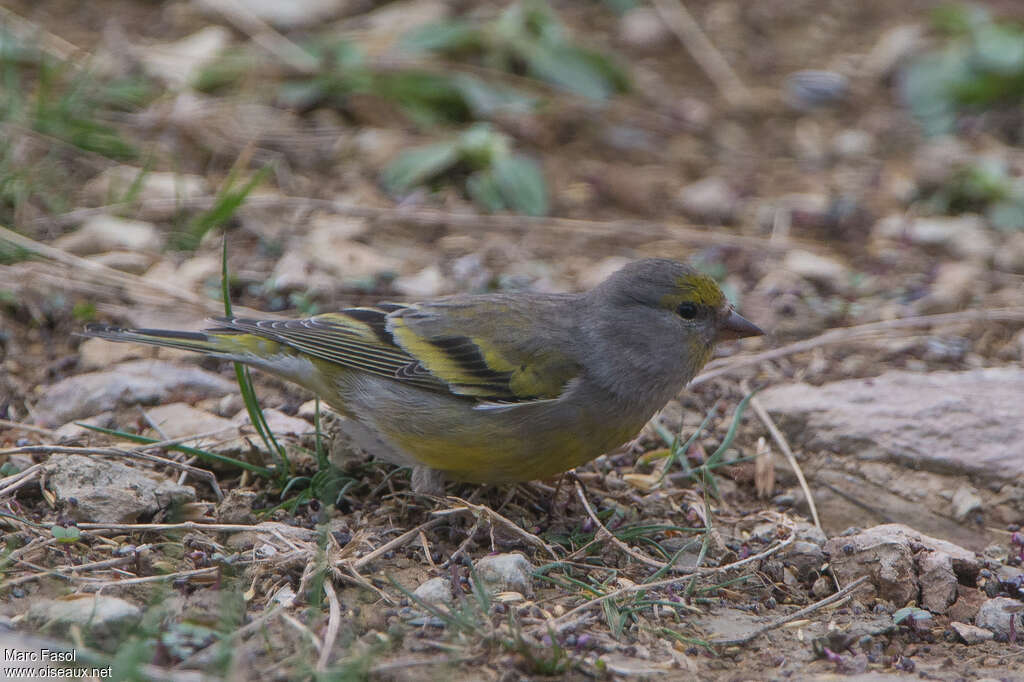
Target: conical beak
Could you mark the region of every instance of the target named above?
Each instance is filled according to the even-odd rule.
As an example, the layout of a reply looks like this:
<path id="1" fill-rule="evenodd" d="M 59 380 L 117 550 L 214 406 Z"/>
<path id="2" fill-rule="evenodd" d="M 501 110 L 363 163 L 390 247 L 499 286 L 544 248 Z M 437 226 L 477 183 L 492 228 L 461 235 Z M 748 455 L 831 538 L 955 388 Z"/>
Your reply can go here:
<path id="1" fill-rule="evenodd" d="M 727 340 L 731 340 L 754 336 L 763 335 L 763 330 L 731 309 L 729 314 L 725 319 L 719 329 L 716 340 L 720 341 Z"/>

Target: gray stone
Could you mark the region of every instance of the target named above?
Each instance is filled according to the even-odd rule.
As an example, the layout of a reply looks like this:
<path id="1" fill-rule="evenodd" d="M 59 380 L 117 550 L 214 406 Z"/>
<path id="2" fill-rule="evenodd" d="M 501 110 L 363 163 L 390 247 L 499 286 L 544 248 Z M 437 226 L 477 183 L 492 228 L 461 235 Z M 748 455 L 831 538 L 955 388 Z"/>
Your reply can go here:
<path id="1" fill-rule="evenodd" d="M 975 620 L 975 624 L 998 635 L 1009 637 L 1011 629 L 1011 621 L 1015 619 L 1014 630 L 1018 635 L 1024 631 L 1024 602 L 1006 597 L 996 597 L 982 602 Z"/>
<path id="2" fill-rule="evenodd" d="M 217 507 L 217 518 L 220 523 L 250 525 L 256 522 L 256 516 L 253 510 L 253 504 L 260 495 L 257 491 L 250 489 L 233 489 L 228 491 L 224 499 Z"/>
<path id="3" fill-rule="evenodd" d="M 787 76 L 784 83 L 785 100 L 791 106 L 799 110 L 808 110 L 835 103 L 844 98 L 849 91 L 849 79 L 844 75 L 837 72 L 822 70 L 801 70 Z"/>
<path id="4" fill-rule="evenodd" d="M 477 577 L 488 591 L 493 593 L 502 592 L 518 592 L 526 596 L 532 596 L 533 592 L 532 580 L 533 566 L 521 553 L 505 553 L 484 557 L 477 561 L 474 568 Z"/>
<path id="5" fill-rule="evenodd" d="M 825 284 L 832 288 L 837 290 L 844 287 L 849 276 L 849 269 L 842 263 L 834 259 L 807 251 L 796 249 L 788 252 L 783 262 L 782 267 L 804 278 L 817 283 Z"/>
<path id="6" fill-rule="evenodd" d="M 958 622 L 951 622 L 950 626 L 963 642 L 969 645 L 977 644 L 992 640 L 995 634 L 989 630 L 969 624 Z"/>
<path id="7" fill-rule="evenodd" d="M 153 223 L 127 219 L 110 215 L 98 215 L 89 219 L 77 230 L 55 240 L 53 246 L 78 255 L 87 255 L 119 250 L 134 251 L 158 251 L 163 246 L 163 237 Z"/>
<path id="8" fill-rule="evenodd" d="M 923 552 L 918 557 L 918 571 L 921 590 L 921 606 L 935 614 L 945 614 L 950 606 L 956 601 L 958 592 L 958 582 L 953 570 L 951 557 L 943 552 Z"/>
<path id="9" fill-rule="evenodd" d="M 444 605 L 448 605 L 454 602 L 454 597 L 450 580 L 444 577 L 436 577 L 430 579 L 419 585 L 413 593 L 415 597 L 426 604 L 434 606 Z"/>
<path id="10" fill-rule="evenodd" d="M 846 584 L 864 575 L 869 575 L 877 597 L 888 601 L 899 608 L 919 596 L 919 585 L 914 564 L 913 553 L 906 538 L 899 534 L 886 532 L 877 527 L 856 535 L 835 537 L 826 542 L 824 549 L 831 559 L 831 565 L 841 584 Z"/>
<path id="11" fill-rule="evenodd" d="M 618 39 L 624 45 L 630 48 L 642 51 L 656 50 L 670 44 L 674 40 L 673 35 L 657 11 L 653 8 L 640 6 L 629 10 L 623 14 L 619 20 Z"/>
<path id="12" fill-rule="evenodd" d="M 965 485 L 959 487 L 954 494 L 951 503 L 953 517 L 956 521 L 961 522 L 965 520 L 969 515 L 982 510 L 983 502 L 975 489 Z"/>
<path id="13" fill-rule="evenodd" d="M 36 404 L 36 415 L 41 423 L 51 427 L 73 420 L 98 414 L 122 406 L 136 404 L 157 404 L 173 393 L 177 395 L 186 394 L 196 398 L 217 397 L 236 390 L 235 384 L 219 376 L 195 367 L 183 366 L 157 360 L 138 360 L 120 364 L 108 369 L 67 378 L 45 388 Z"/>
<path id="14" fill-rule="evenodd" d="M 179 209 L 180 203 L 195 198 L 208 195 L 210 190 L 206 180 L 200 175 L 169 172 L 148 172 L 141 168 L 129 166 L 115 166 L 105 171 L 86 184 L 85 192 L 92 200 L 105 203 L 115 200 L 126 195 L 136 182 L 139 182 L 136 199 L 142 203 L 142 213 L 146 218 L 154 220 L 171 218 Z"/>
<path id="15" fill-rule="evenodd" d="M 74 595 L 67 598 L 38 601 L 32 604 L 27 613 L 26 620 L 29 624 L 47 634 L 58 636 L 68 636 L 73 628 L 81 628 L 86 634 L 88 639 L 105 649 L 110 650 L 131 630 L 137 626 L 142 617 L 142 610 L 132 603 L 116 597 L 101 595 Z"/>
<path id="16" fill-rule="evenodd" d="M 934 372 L 923 374 L 893 370 L 875 378 L 846 380 L 818 386 L 793 384 L 771 387 L 759 396 L 762 403 L 792 440 L 802 447 L 845 453 L 863 460 L 887 460 L 933 471 L 980 474 L 986 477 L 1013 477 L 1024 474 L 1024 458 L 1016 445 L 1024 441 L 1024 368 L 1004 367 L 958 372 Z"/>
<path id="17" fill-rule="evenodd" d="M 799 580 L 806 581 L 816 577 L 819 571 L 825 562 L 824 553 L 820 546 L 812 542 L 798 540 L 788 547 L 780 557 L 783 562 L 792 569 Z"/>
<path id="18" fill-rule="evenodd" d="M 737 194 L 724 179 L 717 177 L 708 177 L 682 188 L 677 195 L 676 202 L 680 209 L 693 219 L 712 222 L 725 223 L 731 222 L 738 212 L 740 200 Z"/>
<path id="19" fill-rule="evenodd" d="M 900 213 L 881 218 L 872 229 L 872 242 L 876 251 L 890 251 L 901 242 L 907 242 L 919 246 L 945 252 L 959 257 L 982 261 L 990 260 L 996 250 L 994 238 L 979 216 L 967 214 L 953 217 L 934 216 L 922 217 L 910 217 Z"/>
<path id="20" fill-rule="evenodd" d="M 47 476 L 47 486 L 63 504 L 65 514 L 78 521 L 108 523 L 133 523 L 142 515 L 151 515 L 174 504 L 195 501 L 195 490 L 190 486 L 182 486 L 144 470 L 127 466 L 121 463 L 98 458 L 69 454 L 53 454 L 44 465 Z"/>
<path id="21" fill-rule="evenodd" d="M 231 41 L 231 32 L 222 26 L 209 25 L 190 35 L 175 42 L 150 45 L 138 50 L 139 57 L 145 72 L 175 88 L 184 88 L 192 84 L 205 66 L 218 57 Z"/>
<path id="22" fill-rule="evenodd" d="M 339 15 L 345 10 L 351 11 L 359 6 L 351 0 L 291 0 L 287 3 L 276 0 L 247 0 L 242 4 L 236 4 L 223 0 L 193 0 L 195 5 L 220 20 L 225 16 L 232 17 L 244 25 L 249 25 L 254 18 L 266 22 L 279 29 L 292 29 L 317 25 Z"/>

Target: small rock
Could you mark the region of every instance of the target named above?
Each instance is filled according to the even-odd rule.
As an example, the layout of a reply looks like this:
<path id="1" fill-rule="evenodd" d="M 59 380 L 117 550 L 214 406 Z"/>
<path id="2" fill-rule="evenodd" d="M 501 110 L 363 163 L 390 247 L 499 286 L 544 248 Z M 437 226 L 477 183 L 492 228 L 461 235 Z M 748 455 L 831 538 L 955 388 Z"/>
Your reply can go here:
<path id="1" fill-rule="evenodd" d="M 533 595 L 532 576 L 534 568 L 522 554 L 516 553 L 506 553 L 484 557 L 475 563 L 475 574 L 490 593 L 505 592 L 518 592 L 529 597 Z"/>
<path id="2" fill-rule="evenodd" d="M 76 521 L 108 523 L 134 523 L 140 516 L 153 514 L 171 505 L 195 501 L 195 490 L 190 486 L 182 486 L 145 471 L 107 460 L 77 455 L 53 454 L 44 465 L 47 476 L 47 486 L 63 504 L 65 513 Z"/>
<path id="3" fill-rule="evenodd" d="M 618 39 L 625 46 L 640 51 L 655 51 L 672 43 L 673 35 L 657 11 L 652 8 L 640 6 L 629 10 L 620 17 L 618 29 Z"/>
<path id="4" fill-rule="evenodd" d="M 840 583 L 845 584 L 865 575 L 870 575 L 878 597 L 900 606 L 919 597 L 919 584 L 914 565 L 912 550 L 907 539 L 900 534 L 886 531 L 886 527 L 876 527 L 855 535 L 835 537 L 826 542 L 824 550 L 831 558 L 831 564 Z"/>
<path id="5" fill-rule="evenodd" d="M 1024 274 L 1024 232 L 1016 232 L 1005 237 L 1002 245 L 996 252 L 994 256 L 994 261 L 997 268 L 1003 270 L 1019 274 Z"/>
<path id="6" fill-rule="evenodd" d="M 199 175 L 168 172 L 148 172 L 141 168 L 129 166 L 115 166 L 105 171 L 85 185 L 85 192 L 94 202 L 107 203 L 125 195 L 141 177 L 136 199 L 142 203 L 142 213 L 147 219 L 161 220 L 173 217 L 178 210 L 181 202 L 207 195 L 211 192 L 205 179 Z"/>
<path id="7" fill-rule="evenodd" d="M 969 645 L 977 644 L 992 640 L 994 637 L 994 633 L 987 629 L 964 623 L 955 621 L 950 623 L 950 626 L 963 642 Z"/>
<path id="8" fill-rule="evenodd" d="M 427 267 L 413 275 L 401 276 L 395 279 L 392 284 L 396 291 L 409 298 L 420 300 L 434 298 L 442 294 L 446 287 L 446 282 L 439 266 L 435 264 Z"/>
<path id="9" fill-rule="evenodd" d="M 454 603 L 454 597 L 450 580 L 444 577 L 436 577 L 428 580 L 420 585 L 414 590 L 413 595 L 426 604 L 434 606 L 446 606 Z"/>
<path id="10" fill-rule="evenodd" d="M 982 268 L 970 262 L 951 262 L 941 264 L 937 270 L 936 276 L 929 293 L 917 303 L 918 311 L 928 314 L 952 311 L 966 307 L 976 295 L 984 293 L 986 286 L 985 274 Z"/>
<path id="11" fill-rule="evenodd" d="M 37 601 L 31 605 L 26 615 L 26 622 L 51 636 L 69 637 L 73 628 L 79 628 L 86 633 L 89 641 L 107 650 L 113 650 L 141 622 L 142 612 L 138 606 L 118 597 L 98 595 L 74 595 L 59 599 Z"/>
<path id="12" fill-rule="evenodd" d="M 197 448 L 208 449 L 221 442 L 240 437 L 240 431 L 232 421 L 180 402 L 157 406 L 149 409 L 146 413 L 150 420 L 159 430 L 155 437 L 159 439 L 175 439 L 204 434 L 215 434 L 198 440 L 190 440 L 187 444 Z"/>
<path id="13" fill-rule="evenodd" d="M 296 251 L 288 251 L 278 259 L 272 272 L 270 279 L 274 291 L 281 291 L 307 290 L 312 262 L 304 255 Z"/>
<path id="14" fill-rule="evenodd" d="M 220 523 L 229 524 L 241 524 L 250 525 L 256 522 L 256 516 L 253 510 L 253 504 L 260 495 L 255 490 L 247 489 L 233 489 L 228 491 L 224 499 L 217 507 L 217 518 Z"/>
<path id="15" fill-rule="evenodd" d="M 332 221 L 323 223 L 312 231 L 303 242 L 303 254 L 317 267 L 348 282 L 371 279 L 387 273 L 394 273 L 399 269 L 400 261 L 360 242 L 352 241 L 349 237 L 355 229 L 365 229 L 365 222 L 350 219 L 346 221 Z"/>
<path id="16" fill-rule="evenodd" d="M 834 586 L 832 581 L 828 576 L 822 575 L 813 583 L 811 591 L 813 595 L 816 599 L 823 599 L 834 592 Z"/>
<path id="17" fill-rule="evenodd" d="M 918 566 L 918 574 L 921 587 L 921 606 L 934 614 L 944 614 L 957 598 L 958 582 L 953 570 L 951 557 L 943 552 L 923 552 L 917 556 Z"/>
<path id="18" fill-rule="evenodd" d="M 293 417 L 273 408 L 264 408 L 263 413 L 268 427 L 276 436 L 280 434 L 298 436 L 315 433 L 315 427 L 307 420 L 297 417 Z M 237 425 L 250 425 L 248 411 L 243 409 L 233 417 L 232 422 Z"/>
<path id="19" fill-rule="evenodd" d="M 862 66 L 864 73 L 869 77 L 877 79 L 885 79 L 892 75 L 903 62 L 921 50 L 925 39 L 925 28 L 919 24 L 905 24 L 886 29 L 865 57 Z"/>
<path id="20" fill-rule="evenodd" d="M 839 290 L 844 287 L 849 276 L 849 271 L 847 267 L 837 260 L 802 250 L 790 250 L 784 259 L 783 267 L 811 281 L 829 286 L 832 290 Z"/>
<path id="21" fill-rule="evenodd" d="M 675 204 L 692 219 L 716 223 L 727 223 L 732 222 L 738 212 L 740 200 L 737 194 L 724 179 L 717 177 L 708 177 L 682 188 L 677 194 Z"/>
<path id="22" fill-rule="evenodd" d="M 36 404 L 36 416 L 43 425 L 51 426 L 113 410 L 122 405 L 145 404 L 157 404 L 171 394 L 187 394 L 198 398 L 220 396 L 235 390 L 233 383 L 219 376 L 194 367 L 185 367 L 157 360 L 138 360 L 119 364 L 109 369 L 70 377 L 44 388 Z"/>
<path id="23" fill-rule="evenodd" d="M 87 259 L 113 269 L 134 274 L 142 274 L 154 263 L 154 257 L 146 253 L 130 251 L 110 251 L 89 256 Z"/>
<path id="24" fill-rule="evenodd" d="M 969 515 L 982 510 L 982 500 L 975 490 L 969 486 L 963 485 L 958 488 L 953 496 L 951 505 L 953 518 L 959 522 L 964 521 Z"/>
<path id="25" fill-rule="evenodd" d="M 985 227 L 981 217 L 967 214 L 953 217 L 922 217 L 910 218 L 902 214 L 894 214 L 879 220 L 872 229 L 872 239 L 876 250 L 892 249 L 891 242 L 907 242 L 922 247 L 943 250 L 954 256 L 979 261 L 987 261 L 992 258 L 996 249 L 992 235 Z"/>
<path id="26" fill-rule="evenodd" d="M 938 187 L 948 184 L 959 171 L 967 164 L 973 161 L 975 157 L 973 152 L 965 142 L 955 136 L 944 136 L 925 141 L 917 147 L 913 161 L 913 172 L 918 181 L 926 187 Z"/>
<path id="27" fill-rule="evenodd" d="M 91 218 L 78 229 L 55 240 L 53 246 L 78 255 L 87 255 L 118 250 L 139 251 L 157 251 L 162 248 L 163 239 L 156 226 L 151 223 L 108 215 L 98 215 Z"/>
<path id="28" fill-rule="evenodd" d="M 174 88 L 184 88 L 194 83 L 204 67 L 218 57 L 231 41 L 231 32 L 222 26 L 210 25 L 176 42 L 150 45 L 136 50 L 146 73 L 163 81 Z"/>
<path id="29" fill-rule="evenodd" d="M 223 20 L 225 15 L 232 18 L 238 25 L 250 25 L 254 19 L 268 23 L 278 29 L 284 30 L 315 26 L 334 18 L 347 9 L 353 13 L 358 11 L 360 3 L 349 0 L 291 0 L 287 3 L 276 0 L 246 0 L 243 6 L 220 0 L 192 0 L 197 7 L 219 20 Z"/>
<path id="30" fill-rule="evenodd" d="M 843 159 L 857 159 L 870 157 L 874 151 L 875 143 L 873 136 L 864 130 L 854 129 L 846 129 L 837 134 L 832 141 L 832 150 L 837 157 Z"/>
<path id="31" fill-rule="evenodd" d="M 832 104 L 845 98 L 849 90 L 849 81 L 847 77 L 837 72 L 821 70 L 804 70 L 795 72 L 786 77 L 784 86 L 785 98 L 787 103 L 794 108 L 800 110 L 809 110 Z"/>
<path id="32" fill-rule="evenodd" d="M 111 428 L 114 424 L 114 415 L 110 412 L 106 412 L 84 419 L 80 419 L 69 422 L 56 429 L 54 433 L 55 438 L 58 443 L 67 443 L 81 439 L 90 435 L 94 435 L 98 432 L 86 428 L 82 425 L 96 426 L 103 428 Z"/>
<path id="33" fill-rule="evenodd" d="M 150 350 L 146 347 L 138 344 L 122 343 L 113 343 L 104 339 L 96 338 L 86 338 L 79 347 L 79 369 L 90 371 L 107 368 L 122 362 L 144 356 Z"/>
<path id="34" fill-rule="evenodd" d="M 805 582 L 815 578 L 825 562 L 824 554 L 820 546 L 814 543 L 798 540 L 785 550 L 780 559 L 793 570 L 796 576 L 800 581 Z"/>
<path id="35" fill-rule="evenodd" d="M 989 599 L 982 603 L 975 619 L 975 624 L 996 634 L 1008 638 L 1011 631 L 1011 621 L 1015 619 L 1014 630 L 1018 635 L 1024 631 L 1024 602 L 1006 597 L 998 597 Z"/>
<path id="36" fill-rule="evenodd" d="M 962 585 L 958 585 L 958 598 L 947 610 L 946 615 L 952 620 L 963 622 L 973 622 L 977 615 L 980 607 L 986 598 L 985 594 L 980 590 Z"/>

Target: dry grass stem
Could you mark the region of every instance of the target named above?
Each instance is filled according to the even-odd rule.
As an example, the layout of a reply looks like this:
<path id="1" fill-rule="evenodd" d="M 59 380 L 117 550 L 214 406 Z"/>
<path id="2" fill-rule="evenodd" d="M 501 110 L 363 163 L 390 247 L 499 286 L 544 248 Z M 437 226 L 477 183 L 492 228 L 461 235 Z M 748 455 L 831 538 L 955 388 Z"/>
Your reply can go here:
<path id="1" fill-rule="evenodd" d="M 762 552 L 724 566 L 701 568 L 667 579 L 653 582 L 630 585 L 590 600 L 572 609 L 549 623 L 553 627 L 567 621 L 581 613 L 593 608 L 610 599 L 614 599 L 629 593 L 648 590 L 666 586 L 676 584 L 700 575 L 711 575 L 735 569 L 750 563 L 756 562 L 773 555 L 794 542 L 794 535 L 776 545 Z"/>
<path id="2" fill-rule="evenodd" d="M 847 598 L 870 578 L 870 576 L 862 576 L 838 592 L 793 613 L 778 619 L 742 637 L 725 640 L 712 641 L 711 644 L 722 647 L 735 646 L 746 644 L 763 634 L 783 626 L 791 622 L 802 618 L 822 608 Z"/>
<path id="3" fill-rule="evenodd" d="M 750 404 L 759 418 L 768 430 L 773 439 L 782 451 L 799 482 L 801 488 L 807 500 L 814 523 L 818 530 L 822 530 L 822 528 L 814 499 L 798 461 L 785 438 L 756 396 L 751 399 Z"/>
<path id="4" fill-rule="evenodd" d="M 329 604 L 329 616 L 327 630 L 325 634 L 316 667 L 317 673 L 323 673 L 326 669 L 340 629 L 341 619 L 340 604 L 334 586 L 329 580 L 325 580 L 322 585 Z"/>
<path id="5" fill-rule="evenodd" d="M 607 540 L 629 556 L 648 566 L 661 570 L 667 567 L 666 563 L 654 559 L 630 547 L 607 529 L 597 516 L 586 497 L 583 487 L 578 481 L 574 481 L 574 485 L 577 495 L 591 520 L 598 529 L 594 541 Z M 589 546 L 594 543 L 588 543 Z"/>
<path id="6" fill-rule="evenodd" d="M 728 103 L 733 106 L 744 106 L 753 100 L 749 91 L 721 53 L 708 38 L 680 0 L 651 0 L 661 18 L 716 87 Z"/>

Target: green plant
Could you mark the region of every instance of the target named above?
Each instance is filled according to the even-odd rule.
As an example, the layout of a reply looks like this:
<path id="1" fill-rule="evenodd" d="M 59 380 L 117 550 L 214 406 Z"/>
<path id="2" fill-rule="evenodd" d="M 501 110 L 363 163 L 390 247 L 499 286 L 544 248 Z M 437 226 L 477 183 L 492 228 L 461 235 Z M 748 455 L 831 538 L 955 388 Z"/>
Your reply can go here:
<path id="1" fill-rule="evenodd" d="M 480 25 L 462 21 L 453 21 L 421 27 L 406 36 L 402 44 L 407 51 L 437 53 L 453 58 L 476 57 L 486 66 L 513 73 L 522 73 L 568 91 L 597 100 L 603 100 L 628 88 L 628 79 L 624 71 L 607 55 L 580 45 L 571 40 L 557 16 L 546 3 L 525 0 L 511 5 L 494 21 Z"/>
<path id="2" fill-rule="evenodd" d="M 987 11 L 979 7 L 946 6 L 935 14 L 935 24 L 948 36 L 943 48 L 925 53 L 908 64 L 902 75 L 902 96 L 929 136 L 953 132 L 961 114 L 967 111 L 984 109 L 996 106 L 1019 107 L 1024 100 L 1024 30 L 1018 25 L 1010 22 L 993 20 Z"/>
<path id="3" fill-rule="evenodd" d="M 463 182 L 466 193 L 481 207 L 489 211 L 513 210 L 524 214 L 538 216 L 547 214 L 548 208 L 547 188 L 539 165 L 529 158 L 511 152 L 509 138 L 485 124 L 476 124 L 456 139 L 408 150 L 403 153 L 383 171 L 382 180 L 388 191 L 396 194 L 406 192 L 415 187 L 433 182 L 443 177 Z"/>
<path id="4" fill-rule="evenodd" d="M 926 198 L 925 203 L 931 212 L 941 214 L 958 214 L 968 212 L 979 212 L 984 214 L 991 225 L 1001 231 L 1024 230 L 1024 178 L 1013 176 L 1005 162 L 999 159 L 982 157 L 957 169 L 946 183 L 938 188 Z"/>

